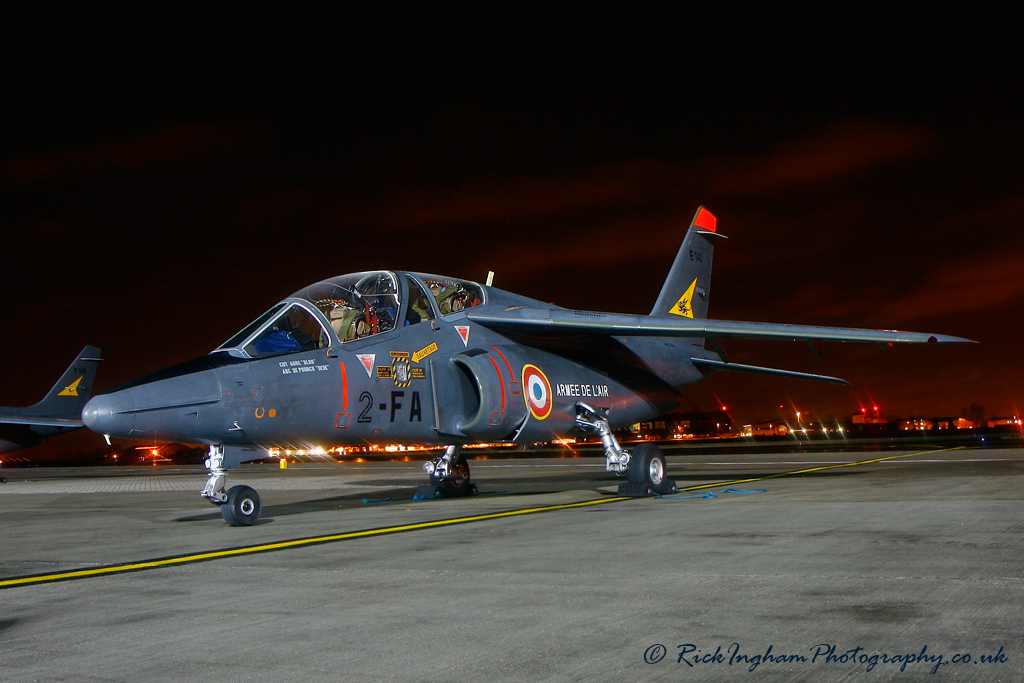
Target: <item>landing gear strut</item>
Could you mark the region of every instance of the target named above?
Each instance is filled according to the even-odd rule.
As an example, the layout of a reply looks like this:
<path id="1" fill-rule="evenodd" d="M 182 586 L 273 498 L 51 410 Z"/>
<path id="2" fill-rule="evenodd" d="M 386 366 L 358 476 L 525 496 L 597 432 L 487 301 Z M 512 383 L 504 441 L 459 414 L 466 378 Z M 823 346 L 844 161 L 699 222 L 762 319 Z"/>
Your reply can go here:
<path id="1" fill-rule="evenodd" d="M 675 481 L 666 476 L 666 461 L 659 447 L 653 444 L 646 443 L 638 445 L 631 454 L 623 449 L 612 432 L 606 411 L 578 402 L 576 406 L 576 424 L 583 429 L 596 431 L 601 438 L 606 459 L 606 470 L 621 475 L 626 473 L 629 483 L 620 485 L 619 494 L 637 497 L 647 496 L 650 491 L 656 494 L 672 493 L 675 489 Z"/>
<path id="2" fill-rule="evenodd" d="M 599 408 L 595 408 L 577 401 L 576 406 L 577 413 L 576 418 L 577 425 L 585 430 L 593 430 L 598 432 L 604 446 L 604 452 L 606 459 L 606 470 L 620 474 L 626 474 L 631 457 L 620 445 L 612 432 L 606 412 Z"/>
<path id="3" fill-rule="evenodd" d="M 236 446 L 230 454 L 224 445 L 211 445 L 205 465 L 209 471 L 209 479 L 200 495 L 219 507 L 223 518 L 230 526 L 249 526 L 255 524 L 259 518 L 262 509 L 260 497 L 250 486 L 238 485 L 226 491 L 226 481 L 227 469 L 238 467 L 244 456 Z"/>
<path id="4" fill-rule="evenodd" d="M 445 454 L 423 464 L 424 471 L 430 476 L 430 485 L 418 487 L 416 494 L 418 499 L 435 497 L 439 494 L 444 497 L 461 497 L 476 494 L 476 486 L 470 480 L 470 471 L 465 456 L 461 454 L 461 445 L 448 445 Z"/>
<path id="5" fill-rule="evenodd" d="M 227 502 L 226 481 L 227 468 L 224 458 L 226 448 L 222 445 L 211 445 L 209 449 L 209 456 L 204 463 L 210 475 L 204 489 L 200 495 L 216 505 L 220 505 Z"/>

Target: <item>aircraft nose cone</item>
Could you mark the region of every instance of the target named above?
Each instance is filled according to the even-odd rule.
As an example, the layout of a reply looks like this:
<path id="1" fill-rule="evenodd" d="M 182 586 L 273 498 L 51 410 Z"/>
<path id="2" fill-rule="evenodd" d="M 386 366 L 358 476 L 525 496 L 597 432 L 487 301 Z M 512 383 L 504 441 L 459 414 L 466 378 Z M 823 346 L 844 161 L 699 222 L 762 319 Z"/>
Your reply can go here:
<path id="1" fill-rule="evenodd" d="M 84 424 L 91 430 L 101 434 L 116 436 L 128 436 L 134 427 L 135 419 L 135 414 L 130 412 L 134 407 L 130 397 L 126 392 L 119 392 L 112 394 L 104 394 L 93 397 L 86 405 L 83 410 L 82 416 Z"/>

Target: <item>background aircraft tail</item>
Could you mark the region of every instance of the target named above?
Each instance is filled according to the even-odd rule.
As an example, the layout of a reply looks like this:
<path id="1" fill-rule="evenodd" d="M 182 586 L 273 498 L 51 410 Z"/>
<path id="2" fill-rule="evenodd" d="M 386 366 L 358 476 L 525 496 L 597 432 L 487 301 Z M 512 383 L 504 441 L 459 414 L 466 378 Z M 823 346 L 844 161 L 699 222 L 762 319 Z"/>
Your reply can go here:
<path id="1" fill-rule="evenodd" d="M 678 316 L 694 319 L 703 319 L 707 316 L 713 253 L 713 239 L 724 236 L 716 232 L 716 217 L 703 207 L 698 208 L 650 315 L 655 316 Z"/>
<path id="2" fill-rule="evenodd" d="M 23 409 L 26 414 L 80 420 L 83 407 L 90 397 L 96 375 L 101 353 L 99 347 L 86 346 L 49 392 L 43 400 L 32 406 Z"/>

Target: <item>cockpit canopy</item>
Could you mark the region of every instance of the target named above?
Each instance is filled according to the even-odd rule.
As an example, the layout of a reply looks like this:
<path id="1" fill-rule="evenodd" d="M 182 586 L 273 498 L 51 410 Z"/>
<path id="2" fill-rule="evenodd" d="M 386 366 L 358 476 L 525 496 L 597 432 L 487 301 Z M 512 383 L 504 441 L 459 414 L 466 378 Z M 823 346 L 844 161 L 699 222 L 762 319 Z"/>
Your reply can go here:
<path id="1" fill-rule="evenodd" d="M 399 287 L 394 273 L 382 271 L 343 276 L 315 284 L 293 295 L 311 303 L 326 317 L 340 341 L 350 341 L 394 329 L 400 308 Z"/>
<path id="2" fill-rule="evenodd" d="M 448 316 L 484 302 L 484 290 L 476 283 L 432 275 L 385 271 L 373 271 L 340 276 L 311 285 L 274 306 L 218 349 L 253 358 L 324 348 L 380 334 L 442 316 Z"/>

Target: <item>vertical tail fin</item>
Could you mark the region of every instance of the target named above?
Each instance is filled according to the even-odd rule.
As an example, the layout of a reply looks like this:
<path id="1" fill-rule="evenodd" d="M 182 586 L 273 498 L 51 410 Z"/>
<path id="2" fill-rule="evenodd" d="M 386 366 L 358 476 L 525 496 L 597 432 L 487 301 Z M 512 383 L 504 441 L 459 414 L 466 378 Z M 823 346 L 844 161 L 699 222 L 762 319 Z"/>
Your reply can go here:
<path id="1" fill-rule="evenodd" d="M 64 418 L 81 419 L 81 411 L 91 394 L 101 353 L 100 349 L 94 346 L 86 346 L 49 392 L 43 400 L 23 410 L 27 414 Z"/>
<path id="2" fill-rule="evenodd" d="M 702 319 L 707 317 L 713 250 L 713 238 L 725 236 L 716 232 L 716 217 L 701 205 L 696 213 L 650 315 L 655 316 L 675 315 L 689 318 Z"/>

